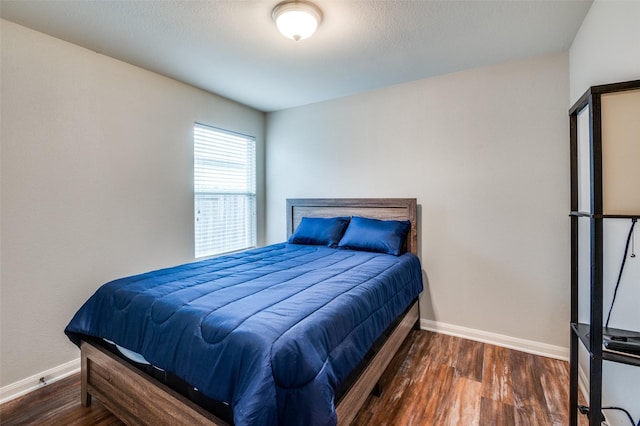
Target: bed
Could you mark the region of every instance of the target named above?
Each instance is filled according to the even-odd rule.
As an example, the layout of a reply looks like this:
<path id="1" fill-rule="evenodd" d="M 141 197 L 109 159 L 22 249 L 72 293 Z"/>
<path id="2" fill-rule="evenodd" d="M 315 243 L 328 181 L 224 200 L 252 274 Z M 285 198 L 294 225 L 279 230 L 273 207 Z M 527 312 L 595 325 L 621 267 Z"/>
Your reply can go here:
<path id="1" fill-rule="evenodd" d="M 344 244 L 344 250 L 320 245 L 283 243 L 235 254 L 116 280 L 100 288 L 78 312 L 64 332 L 81 348 L 82 376 L 81 400 L 87 406 L 94 395 L 114 414 L 129 424 L 286 424 L 350 424 L 406 336 L 419 320 L 417 297 L 422 288 L 422 274 L 417 255 L 417 208 L 415 199 L 291 199 L 287 201 L 287 233 L 294 241 L 303 222 L 323 218 L 347 218 L 342 244 L 362 220 L 407 221 L 406 254 L 382 254 Z M 210 407 L 204 408 L 154 376 L 153 369 L 165 370 L 201 394 L 232 411 L 231 420 Z M 152 367 L 146 372 L 108 348 L 104 340 L 133 351 Z"/>

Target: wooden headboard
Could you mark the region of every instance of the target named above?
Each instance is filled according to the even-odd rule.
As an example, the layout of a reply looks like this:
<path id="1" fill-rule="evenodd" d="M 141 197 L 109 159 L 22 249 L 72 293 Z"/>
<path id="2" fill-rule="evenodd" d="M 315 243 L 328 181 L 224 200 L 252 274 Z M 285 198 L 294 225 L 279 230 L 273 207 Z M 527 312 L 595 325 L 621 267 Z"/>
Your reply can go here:
<path id="1" fill-rule="evenodd" d="M 417 200 L 413 198 L 332 198 L 330 199 L 287 199 L 287 238 L 292 234 L 300 222 L 302 217 L 324 217 L 347 216 L 359 216 L 384 220 L 410 220 L 411 226 L 407 239 L 407 251 L 417 255 L 418 250 L 417 235 Z"/>

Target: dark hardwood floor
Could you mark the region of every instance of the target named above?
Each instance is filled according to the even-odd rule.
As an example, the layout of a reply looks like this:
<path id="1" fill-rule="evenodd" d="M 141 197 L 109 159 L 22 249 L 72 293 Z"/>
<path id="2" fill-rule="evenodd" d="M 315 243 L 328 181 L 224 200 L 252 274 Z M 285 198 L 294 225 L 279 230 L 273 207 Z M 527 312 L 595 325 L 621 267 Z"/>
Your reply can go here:
<path id="1" fill-rule="evenodd" d="M 354 422 L 355 426 L 391 425 L 486 426 L 521 426 L 568 425 L 568 363 L 561 361 L 533 355 L 496 346 L 425 331 L 412 331 L 381 380 L 383 391 L 380 396 L 370 396 L 365 405 Z M 80 403 L 80 378 L 77 374 L 0 406 L 0 424 L 8 425 L 123 425 L 94 398 L 91 407 L 82 407 Z M 586 418 L 582 418 L 580 425 L 587 425 Z"/>
<path id="2" fill-rule="evenodd" d="M 372 425 L 389 425 L 486 426 L 519 426 L 568 425 L 569 407 L 569 370 L 567 362 L 534 355 L 497 346 L 426 331 L 417 331 L 410 334 L 383 378 L 383 392 L 380 397 L 370 396 L 354 423 L 359 426 Z M 580 421 L 581 426 L 589 424 L 583 417 Z"/>

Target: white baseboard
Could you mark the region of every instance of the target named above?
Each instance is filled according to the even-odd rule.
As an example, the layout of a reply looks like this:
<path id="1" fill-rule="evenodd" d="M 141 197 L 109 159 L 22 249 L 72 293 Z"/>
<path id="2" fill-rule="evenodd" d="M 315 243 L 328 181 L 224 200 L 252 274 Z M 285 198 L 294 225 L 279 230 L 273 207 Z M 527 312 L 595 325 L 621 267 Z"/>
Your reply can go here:
<path id="1" fill-rule="evenodd" d="M 420 325 L 421 329 L 427 330 L 468 339 L 496 345 L 529 353 L 567 361 L 569 360 L 569 349 L 561 346 L 557 346 L 539 342 L 499 334 L 435 321 L 423 319 L 420 319 Z"/>
<path id="2" fill-rule="evenodd" d="M 80 371 L 80 358 L 79 358 L 66 363 L 5 386 L 0 389 L 0 404 L 7 402 L 52 383 L 67 377 Z"/>
<path id="3" fill-rule="evenodd" d="M 588 377 L 584 370 L 582 369 L 580 365 L 579 364 L 578 371 L 578 380 L 579 388 L 586 401 L 589 401 L 589 391 L 590 387 L 589 384 L 590 382 Z"/>

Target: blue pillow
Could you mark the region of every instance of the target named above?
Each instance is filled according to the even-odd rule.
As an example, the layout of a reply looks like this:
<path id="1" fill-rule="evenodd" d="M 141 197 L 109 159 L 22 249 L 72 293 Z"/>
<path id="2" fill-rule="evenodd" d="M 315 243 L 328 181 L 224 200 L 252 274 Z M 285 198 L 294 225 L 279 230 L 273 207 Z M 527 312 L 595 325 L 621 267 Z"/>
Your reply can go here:
<path id="1" fill-rule="evenodd" d="M 335 248 L 343 235 L 350 219 L 349 217 L 319 218 L 315 218 L 303 217 L 300 223 L 293 234 L 289 238 L 288 242 L 293 244 L 314 245 L 323 245 Z"/>
<path id="2" fill-rule="evenodd" d="M 390 254 L 398 256 L 402 253 L 402 248 L 410 228 L 410 221 L 381 220 L 359 217 L 353 217 L 350 222 L 343 236 L 338 245 L 339 248 L 368 251 Z"/>

